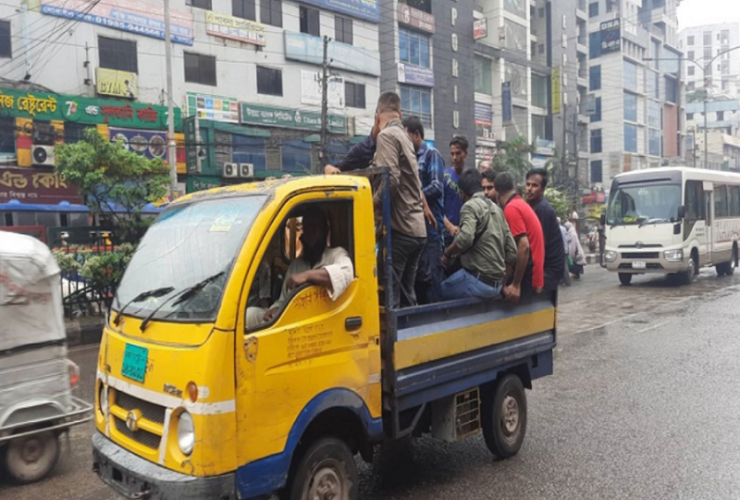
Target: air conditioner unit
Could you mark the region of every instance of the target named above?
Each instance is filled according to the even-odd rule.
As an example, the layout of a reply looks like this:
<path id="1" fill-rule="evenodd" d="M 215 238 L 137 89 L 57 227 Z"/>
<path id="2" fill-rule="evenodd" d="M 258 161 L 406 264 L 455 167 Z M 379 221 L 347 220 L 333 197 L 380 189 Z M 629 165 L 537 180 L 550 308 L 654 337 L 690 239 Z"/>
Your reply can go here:
<path id="1" fill-rule="evenodd" d="M 239 163 L 239 177 L 244 178 L 254 178 L 254 165 L 250 163 Z"/>
<path id="2" fill-rule="evenodd" d="M 222 177 L 227 178 L 237 178 L 239 175 L 239 171 L 238 164 L 234 163 L 224 163 L 223 168 Z"/>
<path id="3" fill-rule="evenodd" d="M 32 157 L 34 166 L 55 166 L 54 146 L 44 145 L 32 145 Z"/>

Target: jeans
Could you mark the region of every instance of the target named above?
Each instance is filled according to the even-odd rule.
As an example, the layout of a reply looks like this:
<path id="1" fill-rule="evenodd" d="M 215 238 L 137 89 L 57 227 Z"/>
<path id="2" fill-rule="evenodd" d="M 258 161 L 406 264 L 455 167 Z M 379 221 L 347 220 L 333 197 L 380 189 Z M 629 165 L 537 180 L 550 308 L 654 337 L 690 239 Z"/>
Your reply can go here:
<path id="1" fill-rule="evenodd" d="M 419 263 L 415 284 L 416 295 L 420 304 L 430 304 L 442 301 L 440 285 L 445 278 L 444 270 L 441 264 L 442 248 L 442 242 L 439 236 L 435 235 L 427 238 Z"/>
<path id="2" fill-rule="evenodd" d="M 394 273 L 393 288 L 393 308 L 399 308 L 402 303 L 402 293 L 404 298 L 403 303 L 404 306 L 416 306 L 417 302 L 415 290 L 415 284 L 420 258 L 426 242 L 426 238 L 417 238 L 411 237 L 398 233 L 392 233 L 391 247 L 392 265 Z"/>
<path id="3" fill-rule="evenodd" d="M 460 269 L 444 281 L 441 286 L 441 290 L 444 300 L 452 300 L 466 298 L 495 299 L 501 294 L 501 284 L 495 287 L 485 283 L 464 269 Z"/>

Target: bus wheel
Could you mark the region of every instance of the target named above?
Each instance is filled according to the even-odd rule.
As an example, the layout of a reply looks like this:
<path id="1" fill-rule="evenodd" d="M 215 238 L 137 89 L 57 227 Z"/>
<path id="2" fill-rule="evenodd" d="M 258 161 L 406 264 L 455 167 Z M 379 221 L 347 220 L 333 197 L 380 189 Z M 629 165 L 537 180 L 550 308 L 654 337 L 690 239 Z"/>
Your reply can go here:
<path id="1" fill-rule="evenodd" d="M 680 281 L 684 284 L 691 284 L 698 275 L 698 265 L 697 258 L 694 252 L 692 252 L 691 257 L 689 261 L 689 265 L 688 269 L 684 272 L 679 274 Z"/>
<path id="2" fill-rule="evenodd" d="M 525 390 L 521 381 L 516 375 L 506 375 L 496 383 L 493 393 L 490 397 L 484 397 L 482 401 L 481 424 L 486 445 L 493 454 L 502 459 L 507 459 L 517 454 L 525 438 L 527 422 L 527 404 Z"/>
<path id="3" fill-rule="evenodd" d="M 293 484 L 289 486 L 291 490 L 290 500 L 356 500 L 358 496 L 358 475 L 355 460 L 347 444 L 336 438 L 323 438 L 314 443 L 301 458 L 295 474 Z"/>
<path id="4" fill-rule="evenodd" d="M 729 276 L 733 275 L 737 264 L 737 260 L 738 256 L 737 247 L 733 247 L 732 256 L 731 261 L 726 263 L 718 264 L 715 266 L 718 276 L 722 276 L 724 275 Z"/>
<path id="5" fill-rule="evenodd" d="M 633 275 L 629 273 L 619 273 L 618 276 L 619 276 L 619 280 L 621 284 L 626 286 L 631 284 L 632 278 Z"/>

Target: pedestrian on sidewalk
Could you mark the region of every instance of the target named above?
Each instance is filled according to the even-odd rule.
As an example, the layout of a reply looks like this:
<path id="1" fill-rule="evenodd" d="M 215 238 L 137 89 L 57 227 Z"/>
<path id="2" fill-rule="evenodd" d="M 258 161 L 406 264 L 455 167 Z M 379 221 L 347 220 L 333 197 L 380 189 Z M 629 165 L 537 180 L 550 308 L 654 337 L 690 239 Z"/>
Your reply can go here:
<path id="1" fill-rule="evenodd" d="M 567 229 L 564 226 L 560 217 L 557 217 L 557 223 L 559 227 L 561 234 L 564 247 L 564 256 L 565 254 L 563 269 L 563 277 L 561 283 L 564 286 L 571 286 L 571 281 L 569 267 L 570 256 L 569 255 L 569 249 Z"/>
<path id="2" fill-rule="evenodd" d="M 570 258 L 569 269 L 571 274 L 578 280 L 584 272 L 584 265 L 586 264 L 585 255 L 575 228 L 575 227 L 571 221 L 565 223 L 565 227 L 567 231 L 569 251 L 568 252 Z"/>

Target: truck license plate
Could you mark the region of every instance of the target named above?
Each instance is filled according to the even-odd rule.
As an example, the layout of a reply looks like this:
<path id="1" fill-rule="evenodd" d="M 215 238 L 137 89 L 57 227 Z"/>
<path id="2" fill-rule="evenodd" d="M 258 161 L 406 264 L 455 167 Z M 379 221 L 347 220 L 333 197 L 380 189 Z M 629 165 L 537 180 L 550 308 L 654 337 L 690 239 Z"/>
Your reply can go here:
<path id="1" fill-rule="evenodd" d="M 138 382 L 143 383 L 145 378 L 148 360 L 148 349 L 131 344 L 127 344 L 125 348 L 124 357 L 122 367 L 122 375 Z"/>
<path id="2" fill-rule="evenodd" d="M 646 269 L 646 262 L 642 261 L 636 261 L 632 263 L 632 268 L 635 269 Z"/>

